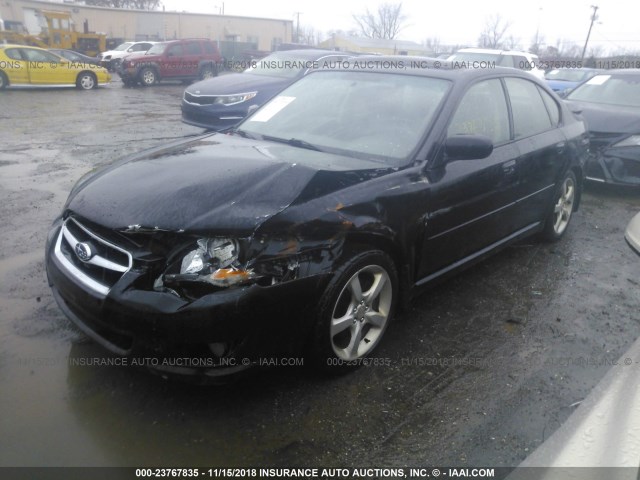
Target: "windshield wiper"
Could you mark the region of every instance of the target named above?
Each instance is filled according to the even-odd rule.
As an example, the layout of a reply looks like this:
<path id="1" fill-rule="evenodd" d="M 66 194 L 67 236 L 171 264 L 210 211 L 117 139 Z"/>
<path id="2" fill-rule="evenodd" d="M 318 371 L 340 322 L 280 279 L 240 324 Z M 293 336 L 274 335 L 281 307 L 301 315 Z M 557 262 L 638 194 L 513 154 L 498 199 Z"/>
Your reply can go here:
<path id="1" fill-rule="evenodd" d="M 277 137 L 267 136 L 262 137 L 266 140 L 273 141 L 290 145 L 295 147 L 302 148 L 310 150 L 322 152 L 323 150 L 317 146 L 308 142 L 307 141 L 295 138 L 285 139 Z"/>
<path id="2" fill-rule="evenodd" d="M 237 129 L 232 129 L 230 133 L 241 136 L 241 137 L 250 139 L 257 140 L 258 138 L 251 134 L 243 130 Z"/>

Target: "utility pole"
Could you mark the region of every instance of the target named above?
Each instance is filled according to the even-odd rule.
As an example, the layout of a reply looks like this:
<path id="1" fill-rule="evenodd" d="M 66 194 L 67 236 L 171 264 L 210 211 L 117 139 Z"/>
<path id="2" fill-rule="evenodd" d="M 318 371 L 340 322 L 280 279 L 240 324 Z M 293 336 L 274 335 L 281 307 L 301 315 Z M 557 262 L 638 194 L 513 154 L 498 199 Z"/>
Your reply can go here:
<path id="1" fill-rule="evenodd" d="M 301 12 L 294 12 L 294 13 L 297 17 L 296 36 L 295 44 L 300 42 L 299 36 L 300 30 L 300 20 L 299 22 Z"/>
<path id="2" fill-rule="evenodd" d="M 591 17 L 591 21 L 590 25 L 584 46 L 582 53 L 581 60 L 582 61 L 584 61 L 585 56 L 588 43 L 594 22 L 597 20 L 597 10 L 600 8 L 596 5 L 591 5 L 592 10 L 593 8 L 593 13 Z"/>

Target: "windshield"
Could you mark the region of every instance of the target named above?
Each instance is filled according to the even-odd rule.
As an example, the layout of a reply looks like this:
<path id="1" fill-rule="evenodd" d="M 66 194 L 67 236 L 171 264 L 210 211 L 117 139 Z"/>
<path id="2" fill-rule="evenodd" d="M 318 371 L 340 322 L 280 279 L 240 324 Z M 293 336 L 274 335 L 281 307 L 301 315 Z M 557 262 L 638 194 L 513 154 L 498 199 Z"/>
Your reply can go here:
<path id="1" fill-rule="evenodd" d="M 268 56 L 255 63 L 255 65 L 245 70 L 245 73 L 250 73 L 256 75 L 262 75 L 289 78 L 293 78 L 309 68 L 317 68 L 317 62 L 314 58 L 304 57 L 280 52 Z"/>
<path id="2" fill-rule="evenodd" d="M 123 51 L 125 50 L 132 45 L 133 45 L 133 42 L 126 42 L 121 44 L 114 49 L 114 51 Z"/>
<path id="3" fill-rule="evenodd" d="M 640 107 L 640 74 L 636 75 L 596 75 L 585 83 L 579 86 L 568 95 L 567 99 L 572 100 L 612 105 Z"/>
<path id="4" fill-rule="evenodd" d="M 397 74 L 344 71 L 323 71 L 310 74 L 286 89 L 241 124 L 239 133 L 257 138 L 272 139 L 319 150 L 376 161 L 386 165 L 400 166 L 405 164 L 408 156 L 415 150 L 451 85 L 447 80 L 426 77 Z"/>
<path id="5" fill-rule="evenodd" d="M 167 45 L 166 43 L 158 43 L 154 45 L 146 52 L 146 55 L 158 55 L 163 53 Z"/>
<path id="6" fill-rule="evenodd" d="M 593 72 L 576 69 L 556 69 L 558 70 L 553 70 L 545 74 L 545 78 L 549 80 L 553 80 L 575 82 L 580 82 L 586 79 Z"/>

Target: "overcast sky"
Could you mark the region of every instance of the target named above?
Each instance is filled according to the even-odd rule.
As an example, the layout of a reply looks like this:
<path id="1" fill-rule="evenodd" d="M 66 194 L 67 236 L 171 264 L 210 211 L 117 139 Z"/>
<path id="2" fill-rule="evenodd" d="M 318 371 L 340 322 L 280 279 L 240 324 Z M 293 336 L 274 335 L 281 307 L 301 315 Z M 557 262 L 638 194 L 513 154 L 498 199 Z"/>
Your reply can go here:
<path id="1" fill-rule="evenodd" d="M 581 48 L 586 38 L 592 12 L 590 5 L 599 5 L 598 20 L 594 26 L 589 45 L 602 45 L 607 50 L 640 50 L 640 2 L 617 0 L 534 0 L 527 3 L 510 0 L 455 1 L 447 0 L 404 0 L 403 11 L 407 17 L 406 26 L 397 38 L 422 42 L 428 38 L 437 37 L 441 44 L 456 44 L 475 45 L 484 25 L 487 16 L 498 13 L 511 24 L 507 34 L 513 35 L 527 49 L 538 27 L 547 44 L 554 45 L 558 39 L 577 43 Z M 348 30 L 356 28 L 351 15 L 364 12 L 367 7 L 373 11 L 379 3 L 374 0 L 279 0 L 275 1 L 253 0 L 162 0 L 167 10 L 175 10 L 208 13 L 219 13 L 224 3 L 224 14 L 289 19 L 296 21 L 296 12 L 300 12 L 300 26 L 311 26 L 323 32 L 335 29 Z"/>

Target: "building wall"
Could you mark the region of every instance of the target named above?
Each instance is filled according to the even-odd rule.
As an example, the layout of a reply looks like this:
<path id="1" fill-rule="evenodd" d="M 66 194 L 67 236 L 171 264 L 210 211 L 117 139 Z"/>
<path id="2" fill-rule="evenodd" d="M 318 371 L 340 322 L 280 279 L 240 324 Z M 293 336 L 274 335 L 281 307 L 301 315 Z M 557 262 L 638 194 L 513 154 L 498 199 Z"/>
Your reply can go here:
<path id="1" fill-rule="evenodd" d="M 122 38 L 128 40 L 163 40 L 168 39 L 198 37 L 221 41 L 233 41 L 245 42 L 258 40 L 258 50 L 273 50 L 276 44 L 292 42 L 293 20 L 268 19 L 225 15 L 197 14 L 176 12 L 126 10 L 96 7 L 66 3 L 59 3 L 34 0 L 0 0 L 0 19 L 24 22 L 30 16 L 29 11 L 40 10 L 66 11 L 71 13 L 76 31 L 81 32 L 86 20 L 90 31 L 104 33 L 111 38 Z"/>
<path id="2" fill-rule="evenodd" d="M 336 35 L 318 44 L 318 47 L 333 50 L 345 51 L 359 53 L 364 53 L 388 55 L 397 55 L 406 53 L 408 55 L 426 55 L 431 53 L 430 51 L 417 45 L 414 47 L 401 43 L 397 43 L 392 40 L 387 40 L 387 45 L 367 46 L 359 45 L 358 42 L 345 37 Z"/>

